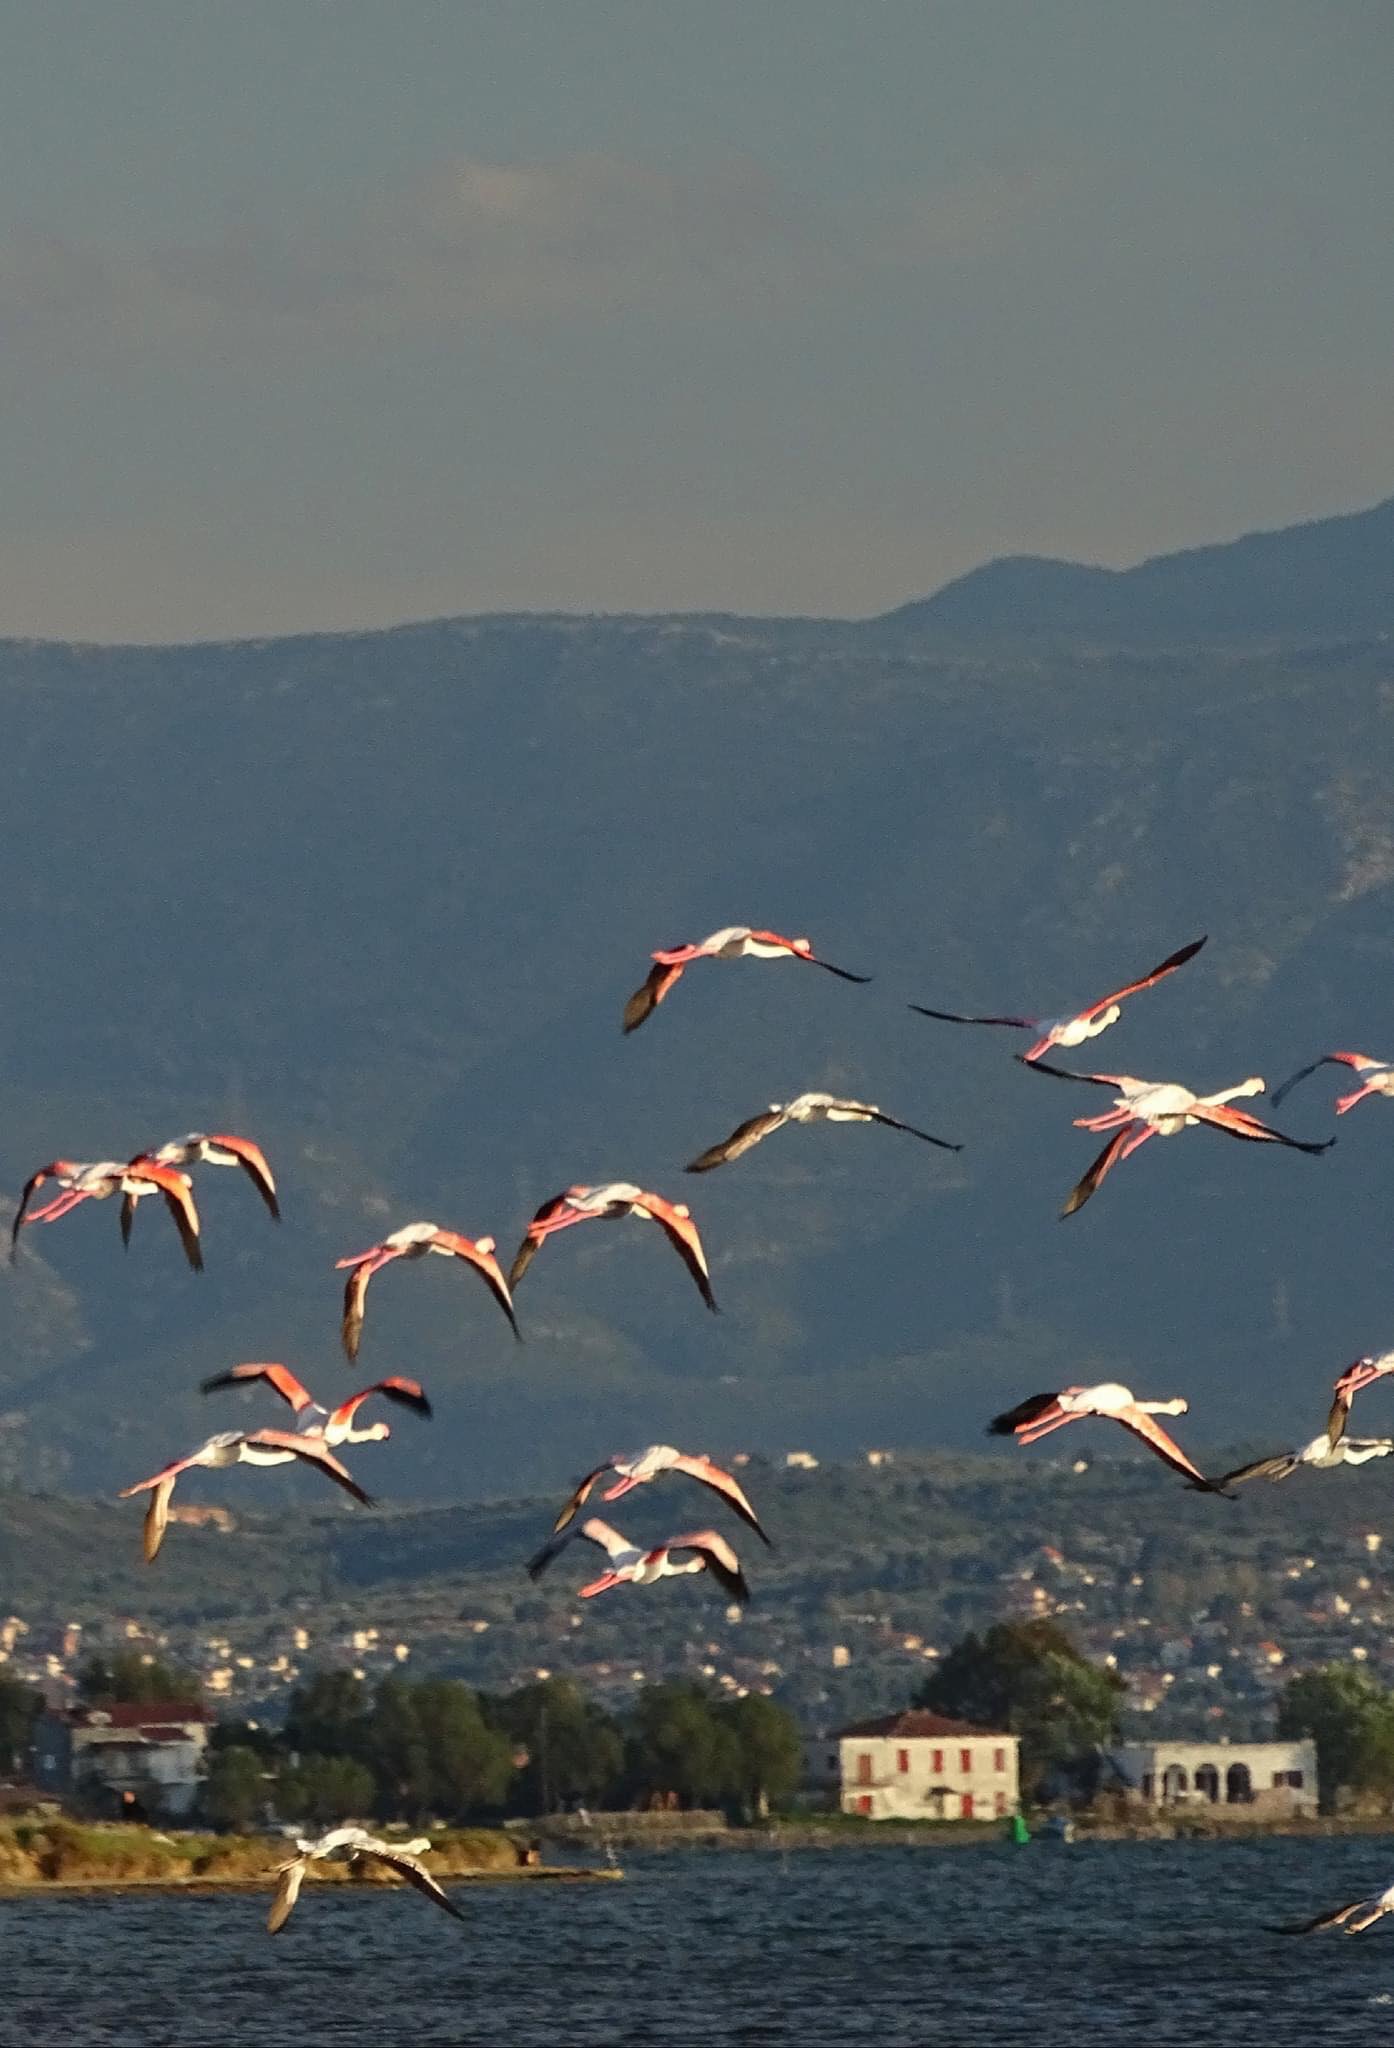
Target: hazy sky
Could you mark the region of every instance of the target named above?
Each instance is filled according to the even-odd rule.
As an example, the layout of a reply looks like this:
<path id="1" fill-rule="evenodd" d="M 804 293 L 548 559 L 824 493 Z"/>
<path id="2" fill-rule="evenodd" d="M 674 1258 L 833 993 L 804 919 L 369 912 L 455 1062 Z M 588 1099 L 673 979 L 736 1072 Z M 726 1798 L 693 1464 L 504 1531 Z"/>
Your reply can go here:
<path id="1" fill-rule="evenodd" d="M 254 634 L 506 607 L 870 613 L 925 591 L 991 554 L 1032 549 L 1111 561 L 1364 504 L 1394 492 L 1394 8 L 1385 0 L 954 0 L 0 0 L 0 634 L 143 638 Z"/>

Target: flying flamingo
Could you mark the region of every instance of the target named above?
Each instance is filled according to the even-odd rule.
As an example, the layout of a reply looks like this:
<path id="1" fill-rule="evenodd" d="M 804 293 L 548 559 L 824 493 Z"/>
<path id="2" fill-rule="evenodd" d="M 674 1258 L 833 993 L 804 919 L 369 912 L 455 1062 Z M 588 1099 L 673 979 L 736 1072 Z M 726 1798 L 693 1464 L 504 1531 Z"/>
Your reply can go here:
<path id="1" fill-rule="evenodd" d="M 330 1411 L 316 1401 L 289 1368 L 279 1363 L 243 1363 L 203 1381 L 200 1390 L 206 1393 L 220 1388 L 263 1380 L 292 1408 L 297 1435 L 312 1436 L 330 1446 L 385 1440 L 392 1433 L 387 1422 L 376 1422 L 362 1429 L 354 1428 L 354 1417 L 360 1405 L 376 1393 L 429 1419 L 433 1410 L 419 1383 L 404 1377 L 389 1377 L 361 1390 Z"/>
<path id="2" fill-rule="evenodd" d="M 805 1124 L 816 1121 L 871 1121 L 904 1132 L 942 1149 L 958 1151 L 963 1147 L 903 1123 L 881 1111 L 878 1106 L 840 1098 L 822 1092 L 807 1092 L 786 1103 L 769 1105 L 769 1109 L 741 1124 L 726 1140 L 708 1149 L 684 1169 L 691 1173 L 705 1172 L 737 1158 L 787 1123 Z"/>
<path id="3" fill-rule="evenodd" d="M 1394 1355 L 1383 1359 L 1361 1358 L 1338 1377 L 1333 1389 L 1334 1397 L 1324 1430 L 1302 1448 L 1257 1459 L 1225 1474 L 1215 1482 L 1221 1489 L 1259 1476 L 1277 1482 L 1303 1466 L 1324 1471 L 1344 1465 L 1358 1466 L 1394 1452 L 1394 1438 L 1357 1438 L 1345 1434 L 1354 1393 L 1394 1368 Z"/>
<path id="4" fill-rule="evenodd" d="M 105 1200 L 119 1191 L 134 1198 L 160 1193 L 177 1228 L 188 1263 L 195 1271 L 203 1268 L 199 1237 L 201 1227 L 189 1176 L 144 1154 L 127 1162 L 109 1161 L 86 1163 L 59 1159 L 36 1171 L 25 1184 L 11 1230 L 12 1258 L 22 1225 L 55 1222 L 86 1200 Z M 42 1207 L 29 1211 L 29 1204 L 36 1190 L 48 1180 L 55 1180 L 62 1191 Z"/>
<path id="5" fill-rule="evenodd" d="M 230 1431 L 216 1434 L 192 1452 L 143 1481 L 120 1492 L 121 1500 L 149 1490 L 151 1497 L 144 1524 L 144 1554 L 147 1562 L 153 1562 L 159 1551 L 167 1524 L 170 1499 L 179 1474 L 195 1467 L 219 1469 L 241 1463 L 257 1466 L 280 1465 L 295 1459 L 319 1468 L 363 1505 L 372 1506 L 372 1502 L 319 1436 L 264 1429 L 253 1432 Z"/>
<path id="6" fill-rule="evenodd" d="M 1023 1029 L 1041 1034 L 1026 1053 L 1019 1056 L 1025 1063 L 1033 1063 L 1054 1046 L 1073 1048 L 1097 1036 L 1119 1020 L 1121 1001 L 1158 983 L 1193 958 L 1206 943 L 1205 935 L 1169 956 L 1147 974 L 1106 995 L 1079 1012 L 1054 1018 L 1018 1016 L 971 1016 L 944 1012 L 917 1004 L 907 1006 L 918 1013 L 936 1019 L 966 1024 L 1001 1026 Z"/>
<path id="7" fill-rule="evenodd" d="M 545 1239 L 558 1231 L 589 1220 L 628 1217 L 657 1221 L 683 1260 L 709 1310 L 717 1311 L 710 1283 L 708 1265 L 697 1228 L 686 1205 L 672 1203 L 633 1184 L 619 1182 L 595 1186 L 575 1184 L 541 1206 L 529 1225 L 509 1273 L 509 1284 L 515 1288 Z"/>
<path id="8" fill-rule="evenodd" d="M 508 1321 L 516 1338 L 520 1338 L 509 1286 L 494 1256 L 495 1240 L 488 1236 L 473 1240 L 426 1221 L 417 1221 L 400 1228 L 360 1254 L 336 1261 L 336 1270 L 350 1270 L 345 1289 L 341 1336 L 346 1355 L 352 1362 L 357 1356 L 364 1319 L 367 1288 L 374 1274 L 397 1259 L 414 1259 L 433 1254 L 460 1259 L 481 1274 Z"/>
<path id="9" fill-rule="evenodd" d="M 1328 1438 L 1333 1447 L 1344 1431 L 1355 1394 L 1377 1380 L 1394 1372 L 1394 1351 L 1377 1356 L 1365 1355 L 1357 1359 L 1338 1377 L 1333 1388 L 1333 1402 L 1328 1419 Z"/>
<path id="10" fill-rule="evenodd" d="M 554 1535 L 569 1525 L 603 1474 L 611 1471 L 621 1475 L 617 1483 L 604 1490 L 602 1497 L 608 1504 L 671 1470 L 687 1474 L 720 1494 L 767 1546 L 771 1543 L 738 1481 L 706 1457 L 685 1454 L 670 1445 L 655 1444 L 641 1450 L 612 1454 L 583 1478 L 555 1521 Z"/>
<path id="11" fill-rule="evenodd" d="M 807 937 L 788 938 L 774 932 L 738 926 L 720 929 L 700 942 L 656 950 L 651 956 L 655 963 L 641 987 L 628 999 L 623 1014 L 623 1030 L 627 1034 L 638 1028 L 664 1000 L 690 963 L 703 958 L 726 959 L 749 957 L 768 960 L 791 958 L 803 960 L 848 981 L 865 984 L 872 978 L 848 972 L 815 955 Z"/>
<path id="12" fill-rule="evenodd" d="M 1322 1913 L 1299 1925 L 1274 1928 L 1270 1931 L 1288 1935 L 1300 1935 L 1342 1925 L 1346 1934 L 1351 1935 L 1364 1932 L 1384 1915 L 1394 1913 L 1394 1884 L 1382 1892 Z"/>
<path id="13" fill-rule="evenodd" d="M 273 1219 L 279 1222 L 280 1214 L 274 1177 L 262 1149 L 252 1140 L 230 1134 L 209 1135 L 196 1132 L 156 1148 L 144 1156 L 166 1167 L 182 1167 L 198 1163 L 224 1167 L 240 1167 L 247 1175 Z M 123 1240 L 128 1242 L 137 1204 L 142 1197 L 140 1191 L 128 1190 L 123 1202 L 120 1220 Z"/>
<path id="14" fill-rule="evenodd" d="M 1057 1392 L 1036 1394 L 996 1418 L 988 1425 L 988 1434 L 1013 1436 L 1024 1445 L 1029 1445 L 1072 1421 L 1093 1417 L 1115 1420 L 1141 1440 L 1175 1470 L 1189 1478 L 1199 1489 L 1217 1493 L 1223 1486 L 1206 1478 L 1153 1417 L 1157 1415 L 1179 1415 L 1188 1412 L 1188 1402 L 1180 1397 L 1162 1401 L 1138 1401 L 1130 1388 L 1117 1383 L 1102 1383 L 1091 1387 L 1073 1386 Z"/>
<path id="15" fill-rule="evenodd" d="M 1337 1115 L 1344 1114 L 1371 1093 L 1394 1098 L 1394 1065 L 1361 1053 L 1348 1051 L 1334 1051 L 1321 1057 L 1300 1069 L 1272 1093 L 1271 1099 L 1276 1107 L 1297 1084 L 1326 1064 L 1343 1065 L 1353 1070 L 1361 1078 L 1361 1085 L 1351 1092 L 1337 1097 L 1335 1107 Z"/>
<path id="16" fill-rule="evenodd" d="M 610 1558 L 610 1568 L 598 1579 L 579 1589 L 579 1598 L 589 1599 L 621 1583 L 645 1584 L 664 1578 L 709 1570 L 732 1602 L 744 1605 L 751 1595 L 735 1552 L 719 1531 L 703 1530 L 672 1537 L 663 1544 L 646 1550 L 635 1545 L 603 1520 L 592 1518 L 552 1536 L 527 1565 L 528 1576 L 536 1581 L 560 1552 L 578 1537 L 600 1546 Z M 687 1551 L 693 1554 L 679 1563 L 674 1561 L 674 1552 Z"/>
<path id="17" fill-rule="evenodd" d="M 1116 1089 L 1114 1109 L 1099 1116 L 1074 1120 L 1077 1128 L 1114 1133 L 1068 1197 L 1060 1215 L 1066 1218 L 1083 1206 L 1111 1169 L 1155 1135 L 1171 1136 L 1193 1124 L 1206 1124 L 1239 1139 L 1277 1143 L 1312 1155 L 1324 1152 L 1335 1142 L 1333 1138 L 1317 1143 L 1294 1140 L 1247 1113 L 1224 1106 L 1236 1098 L 1264 1093 L 1262 1077 L 1251 1077 L 1229 1088 L 1200 1097 L 1180 1084 L 1151 1082 L 1125 1075 L 1075 1073 L 1036 1061 L 1032 1070 L 1060 1078 Z"/>
<path id="18" fill-rule="evenodd" d="M 417 1838 L 400 1844 L 384 1842 L 356 1826 L 339 1826 L 312 1840 L 296 1838 L 296 1856 L 276 1868 L 279 1882 L 267 1921 L 267 1931 L 274 1935 L 284 1927 L 298 1899 L 309 1863 L 341 1857 L 355 1867 L 361 1862 L 377 1862 L 395 1872 L 454 1917 L 462 1920 L 466 1917 L 418 1859 L 433 1847 L 429 1838 Z"/>

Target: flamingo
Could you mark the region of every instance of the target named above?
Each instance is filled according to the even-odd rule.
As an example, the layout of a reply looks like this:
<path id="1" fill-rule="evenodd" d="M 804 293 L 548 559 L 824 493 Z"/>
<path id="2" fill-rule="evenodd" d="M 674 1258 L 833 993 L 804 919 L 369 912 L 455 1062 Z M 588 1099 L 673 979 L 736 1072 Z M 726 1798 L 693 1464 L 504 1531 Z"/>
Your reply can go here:
<path id="1" fill-rule="evenodd" d="M 201 1226 L 188 1175 L 143 1153 L 128 1161 L 78 1162 L 58 1159 L 37 1170 L 26 1183 L 11 1228 L 11 1254 L 13 1258 L 22 1225 L 55 1222 L 86 1200 L 106 1200 L 119 1191 L 129 1199 L 157 1193 L 162 1196 L 179 1233 L 186 1258 L 193 1269 L 202 1271 L 203 1263 L 199 1241 Z M 57 1182 L 61 1192 L 42 1207 L 29 1211 L 29 1204 L 36 1190 L 49 1179 Z"/>
<path id="2" fill-rule="evenodd" d="M 1338 1377 L 1333 1387 L 1333 1402 L 1328 1419 L 1328 1439 L 1334 1445 L 1343 1432 L 1356 1393 L 1377 1380 L 1394 1372 L 1394 1351 L 1377 1356 L 1365 1355 L 1357 1359 Z"/>
<path id="3" fill-rule="evenodd" d="M 1152 1136 L 1171 1136 L 1194 1124 L 1207 1124 L 1239 1139 L 1271 1142 L 1314 1155 L 1326 1151 L 1336 1141 L 1306 1142 L 1286 1136 L 1247 1113 L 1227 1107 L 1232 1100 L 1264 1093 L 1264 1079 L 1255 1076 L 1231 1087 L 1200 1097 L 1181 1084 L 1149 1082 L 1132 1076 L 1069 1072 L 1038 1060 L 1032 1070 L 1059 1078 L 1116 1089 L 1114 1109 L 1099 1116 L 1074 1120 L 1077 1128 L 1114 1134 L 1069 1195 L 1061 1212 L 1062 1220 L 1082 1207 L 1115 1164 L 1127 1158 Z"/>
<path id="4" fill-rule="evenodd" d="M 1271 1098 L 1276 1108 L 1297 1084 L 1326 1064 L 1342 1065 L 1354 1070 L 1361 1080 L 1361 1085 L 1351 1092 L 1337 1097 L 1335 1107 L 1337 1115 L 1343 1115 L 1365 1097 L 1372 1094 L 1394 1097 L 1394 1063 L 1386 1062 L 1362 1053 L 1347 1051 L 1334 1051 L 1320 1057 L 1299 1070 L 1272 1092 Z"/>
<path id="5" fill-rule="evenodd" d="M 665 1198 L 629 1183 L 618 1182 L 595 1186 L 574 1184 L 541 1206 L 530 1223 L 509 1272 L 509 1285 L 516 1287 L 544 1240 L 558 1231 L 589 1220 L 628 1217 L 658 1222 L 690 1273 L 709 1310 L 717 1312 L 706 1257 L 696 1225 L 686 1205 L 669 1203 Z"/>
<path id="6" fill-rule="evenodd" d="M 376 1393 L 429 1419 L 433 1410 L 419 1383 L 404 1377 L 389 1377 L 361 1390 L 330 1411 L 316 1401 L 289 1368 L 279 1363 L 243 1363 L 203 1381 L 200 1390 L 206 1393 L 223 1387 L 263 1380 L 292 1408 L 298 1435 L 313 1436 L 329 1446 L 385 1440 L 391 1433 L 388 1423 L 378 1421 L 361 1430 L 354 1427 L 354 1415 L 361 1404 Z"/>
<path id="7" fill-rule="evenodd" d="M 367 1288 L 374 1274 L 397 1259 L 414 1259 L 432 1254 L 461 1259 L 481 1274 L 509 1322 L 515 1337 L 520 1339 L 509 1286 L 494 1256 L 496 1240 L 486 1236 L 473 1240 L 424 1220 L 405 1225 L 361 1253 L 336 1261 L 336 1270 L 350 1270 L 345 1289 L 341 1336 L 346 1355 L 352 1362 L 357 1356 L 364 1319 Z"/>
<path id="8" fill-rule="evenodd" d="M 913 1003 L 907 1006 L 918 1013 L 936 1019 L 966 1024 L 1001 1026 L 1024 1029 L 1041 1034 L 1021 1059 L 1032 1064 L 1053 1047 L 1073 1048 L 1096 1037 L 1119 1020 L 1121 1001 L 1156 984 L 1184 965 L 1200 951 L 1209 935 L 1205 935 L 1176 951 L 1142 977 L 1123 986 L 1074 1014 L 1052 1018 L 1017 1016 L 971 1016 L 944 1012 Z"/>
<path id="9" fill-rule="evenodd" d="M 273 1219 L 280 1221 L 280 1211 L 274 1178 L 262 1149 L 252 1140 L 230 1134 L 207 1134 L 195 1132 L 156 1148 L 144 1156 L 166 1167 L 181 1167 L 198 1163 L 227 1167 L 240 1167 L 247 1175 Z M 142 1197 L 140 1191 L 128 1190 L 124 1199 L 120 1218 L 123 1241 L 128 1242 L 137 1204 Z"/>
<path id="10" fill-rule="evenodd" d="M 1364 1932 L 1384 1915 L 1394 1913 L 1394 1884 L 1382 1892 L 1321 1913 L 1300 1925 L 1278 1927 L 1270 1930 L 1285 1935 L 1300 1935 L 1342 1925 L 1346 1934 L 1351 1935 Z"/>
<path id="11" fill-rule="evenodd" d="M 267 1931 L 274 1936 L 284 1927 L 296 1904 L 309 1863 L 341 1857 L 354 1868 L 361 1862 L 377 1862 L 393 1870 L 455 1918 L 462 1920 L 466 1917 L 418 1859 L 433 1847 L 429 1838 L 416 1838 L 401 1844 L 387 1843 L 356 1826 L 348 1825 L 329 1830 L 313 1840 L 296 1838 L 296 1856 L 277 1867 L 278 1887 L 267 1919 Z"/>
<path id="12" fill-rule="evenodd" d="M 670 1470 L 687 1474 L 720 1494 L 767 1546 L 771 1544 L 738 1480 L 703 1455 L 687 1455 L 670 1445 L 654 1444 L 640 1450 L 612 1454 L 581 1480 L 554 1523 L 554 1534 L 568 1526 L 603 1474 L 612 1471 L 621 1475 L 617 1483 L 604 1490 L 602 1497 L 607 1503 L 615 1501 L 642 1484 L 649 1483 Z"/>
<path id="13" fill-rule="evenodd" d="M 1224 1484 L 1207 1479 L 1153 1417 L 1186 1414 L 1189 1404 L 1185 1398 L 1139 1401 L 1130 1388 L 1118 1383 L 1102 1383 L 1092 1386 L 1072 1386 L 1058 1392 L 1036 1394 L 991 1421 L 988 1434 L 1011 1435 L 1027 1446 L 1070 1422 L 1091 1417 L 1115 1420 L 1141 1440 L 1173 1469 L 1187 1476 L 1200 1490 L 1219 1492 Z"/>
<path id="14" fill-rule="evenodd" d="M 167 1527 L 170 1498 L 179 1474 L 194 1467 L 219 1469 L 241 1463 L 268 1467 L 298 1459 L 323 1471 L 366 1507 L 374 1504 L 319 1436 L 264 1429 L 253 1432 L 229 1431 L 214 1435 L 193 1451 L 119 1494 L 121 1500 L 149 1490 L 151 1497 L 144 1523 L 144 1554 L 147 1564 L 155 1561 Z"/>
<path id="15" fill-rule="evenodd" d="M 709 1570 L 731 1601 L 744 1606 L 751 1595 L 735 1552 L 719 1531 L 703 1530 L 672 1537 L 662 1544 L 647 1550 L 637 1547 L 605 1521 L 593 1517 L 578 1526 L 574 1524 L 553 1535 L 526 1566 L 531 1579 L 537 1580 L 557 1555 L 578 1537 L 600 1546 L 610 1558 L 610 1569 L 579 1590 L 579 1598 L 589 1599 L 621 1583 L 645 1584 L 670 1576 L 679 1576 Z M 674 1552 L 689 1551 L 693 1556 L 674 1563 Z"/>
<path id="16" fill-rule="evenodd" d="M 909 1134 L 942 1149 L 960 1151 L 963 1147 L 903 1123 L 881 1111 L 879 1107 L 818 1092 L 807 1092 L 784 1104 L 770 1104 L 767 1110 L 742 1123 L 726 1140 L 708 1149 L 684 1169 L 691 1173 L 705 1172 L 739 1157 L 788 1122 L 803 1124 L 818 1121 L 871 1121 Z"/>
<path id="17" fill-rule="evenodd" d="M 704 958 L 727 959 L 750 957 L 768 960 L 790 958 L 803 960 L 846 980 L 865 985 L 872 977 L 850 973 L 815 955 L 807 937 L 789 938 L 773 932 L 737 926 L 720 929 L 701 941 L 657 950 L 651 956 L 655 964 L 639 989 L 630 997 L 623 1011 L 623 1030 L 627 1035 L 642 1025 L 669 993 L 687 967 L 695 961 Z"/>
<path id="18" fill-rule="evenodd" d="M 1258 1459 L 1226 1473 L 1216 1483 L 1222 1488 L 1260 1476 L 1276 1482 L 1287 1477 L 1303 1465 L 1323 1471 L 1345 1465 L 1357 1466 L 1394 1452 L 1394 1438 L 1355 1438 L 1345 1432 L 1355 1392 L 1394 1369 L 1394 1354 L 1380 1359 L 1365 1357 L 1357 1360 L 1339 1376 L 1333 1387 L 1333 1400 L 1324 1430 L 1302 1448 Z"/>

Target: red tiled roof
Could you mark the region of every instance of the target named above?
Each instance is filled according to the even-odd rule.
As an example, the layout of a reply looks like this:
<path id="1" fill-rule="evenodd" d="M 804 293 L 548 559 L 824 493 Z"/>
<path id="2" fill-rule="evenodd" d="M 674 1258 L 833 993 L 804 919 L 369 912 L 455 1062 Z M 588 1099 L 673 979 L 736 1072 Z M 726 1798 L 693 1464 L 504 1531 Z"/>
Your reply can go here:
<path id="1" fill-rule="evenodd" d="M 211 1722 L 215 1717 L 205 1706 L 166 1702 L 133 1703 L 119 1702 L 101 1706 L 82 1706 L 72 1709 L 68 1717 L 74 1727 L 108 1726 L 119 1729 L 166 1729 Z"/>
<path id="2" fill-rule="evenodd" d="M 865 1737 L 935 1737 L 944 1738 L 989 1736 L 998 1732 L 924 1710 L 915 1709 L 850 1724 L 834 1732 L 834 1739 Z"/>

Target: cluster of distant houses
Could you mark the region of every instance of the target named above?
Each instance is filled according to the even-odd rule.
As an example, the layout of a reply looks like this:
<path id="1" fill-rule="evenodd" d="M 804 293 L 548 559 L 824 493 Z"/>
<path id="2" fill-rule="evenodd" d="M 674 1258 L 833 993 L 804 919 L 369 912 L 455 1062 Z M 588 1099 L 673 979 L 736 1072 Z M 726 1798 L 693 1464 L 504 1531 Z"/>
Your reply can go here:
<path id="1" fill-rule="evenodd" d="M 805 1803 L 873 1820 L 1003 1820 L 1019 1810 L 1019 1738 L 922 1710 L 910 1710 L 852 1724 L 804 1745 Z M 196 1810 L 213 1713 L 201 1705 L 146 1703 L 48 1709 L 35 1725 L 32 1783 L 40 1797 L 69 1801 L 89 1812 L 178 1821 Z M 1125 1745 L 1095 1755 L 1090 1790 L 1111 1792 L 1143 1808 L 1245 1807 L 1255 1818 L 1313 1814 L 1317 1801 L 1315 1745 L 1304 1742 L 1159 1742 Z M 1081 1788 L 1061 1783 L 1061 1797 Z"/>

